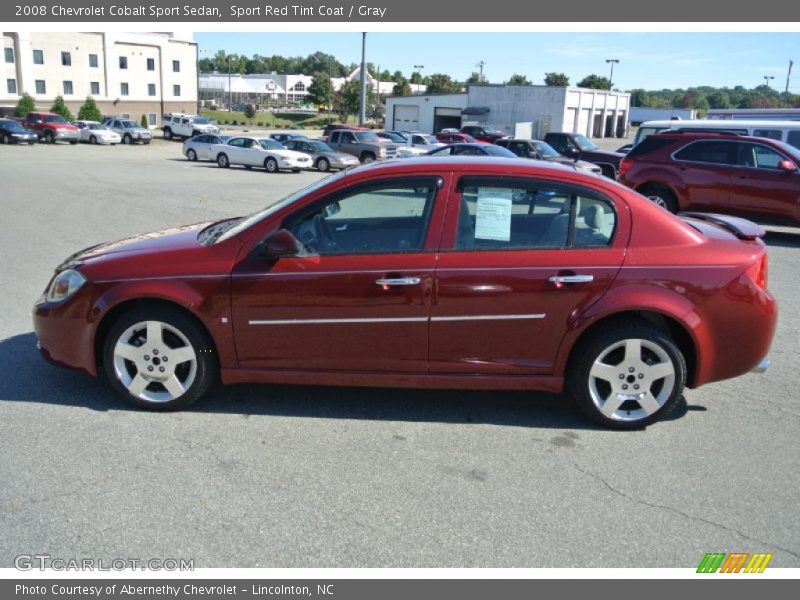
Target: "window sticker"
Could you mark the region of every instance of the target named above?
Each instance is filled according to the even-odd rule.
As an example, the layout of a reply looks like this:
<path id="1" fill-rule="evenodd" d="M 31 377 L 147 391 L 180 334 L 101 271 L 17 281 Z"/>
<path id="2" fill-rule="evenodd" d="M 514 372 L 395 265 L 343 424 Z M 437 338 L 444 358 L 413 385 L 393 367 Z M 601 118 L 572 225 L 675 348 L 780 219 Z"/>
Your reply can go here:
<path id="1" fill-rule="evenodd" d="M 475 238 L 480 239 L 510 242 L 511 232 L 512 190 L 505 188 L 480 188 L 478 193 L 476 214 L 475 233 Z"/>

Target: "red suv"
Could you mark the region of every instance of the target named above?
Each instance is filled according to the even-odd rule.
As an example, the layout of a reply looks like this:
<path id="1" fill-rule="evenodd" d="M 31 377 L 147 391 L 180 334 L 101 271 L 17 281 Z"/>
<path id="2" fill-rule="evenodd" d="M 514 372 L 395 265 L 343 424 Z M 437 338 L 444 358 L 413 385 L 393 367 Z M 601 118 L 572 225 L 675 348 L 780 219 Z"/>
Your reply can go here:
<path id="1" fill-rule="evenodd" d="M 620 181 L 672 212 L 688 209 L 696 209 L 735 214 L 748 214 L 800 221 L 800 152 L 792 146 L 770 139 L 728 134 L 672 132 L 649 136 L 630 151 L 621 163 Z"/>

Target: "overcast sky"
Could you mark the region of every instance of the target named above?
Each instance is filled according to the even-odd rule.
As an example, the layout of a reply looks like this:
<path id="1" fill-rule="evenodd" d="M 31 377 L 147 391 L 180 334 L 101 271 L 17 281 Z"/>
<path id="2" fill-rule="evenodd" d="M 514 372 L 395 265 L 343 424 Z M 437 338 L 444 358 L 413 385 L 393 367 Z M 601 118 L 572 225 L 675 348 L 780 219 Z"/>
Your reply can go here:
<path id="1" fill-rule="evenodd" d="M 533 83 L 542 84 L 544 73 L 552 71 L 567 73 L 573 84 L 588 74 L 610 75 L 606 58 L 619 58 L 614 71 L 614 85 L 621 89 L 643 88 L 647 89 L 682 88 L 701 85 L 754 87 L 764 83 L 764 75 L 774 76 L 769 85 L 784 90 L 788 61 L 800 58 L 800 33 L 767 33 L 386 33 L 370 33 L 367 37 L 367 60 L 391 71 L 400 70 L 409 75 L 415 64 L 424 64 L 423 74 L 445 72 L 460 80 L 466 79 L 481 60 L 485 62 L 484 72 L 491 83 L 501 83 L 515 73 L 525 74 Z M 203 57 L 213 55 L 219 48 L 231 53 L 271 55 L 305 56 L 318 50 L 332 54 L 344 63 L 360 62 L 361 33 L 195 33 Z M 790 92 L 800 93 L 800 63 L 790 84 Z"/>

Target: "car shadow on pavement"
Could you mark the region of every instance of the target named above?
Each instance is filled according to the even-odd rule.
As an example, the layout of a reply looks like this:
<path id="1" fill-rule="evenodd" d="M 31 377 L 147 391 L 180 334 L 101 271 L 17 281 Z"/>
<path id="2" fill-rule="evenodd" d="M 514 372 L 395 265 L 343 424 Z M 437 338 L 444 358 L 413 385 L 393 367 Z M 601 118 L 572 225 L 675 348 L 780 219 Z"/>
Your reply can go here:
<path id="1" fill-rule="evenodd" d="M 771 246 L 791 248 L 800 248 L 800 228 L 793 232 L 789 231 L 784 231 L 768 230 L 764 238 L 764 241 L 767 246 Z"/>
<path id="2" fill-rule="evenodd" d="M 239 384 L 230 386 L 217 385 L 201 400 L 185 410 L 192 412 L 291 417 L 446 423 L 467 423 L 538 428 L 569 429 L 602 429 L 585 418 L 570 399 L 562 395 L 538 392 L 512 391 L 479 391 L 274 385 Z M 98 411 L 141 410 L 123 401 L 102 379 L 95 379 L 83 373 L 51 366 L 39 354 L 34 333 L 25 333 L 0 341 L 0 401 L 26 402 L 78 407 Z M 680 419 L 692 410 L 706 410 L 700 406 L 688 406 L 684 396 L 666 420 Z"/>

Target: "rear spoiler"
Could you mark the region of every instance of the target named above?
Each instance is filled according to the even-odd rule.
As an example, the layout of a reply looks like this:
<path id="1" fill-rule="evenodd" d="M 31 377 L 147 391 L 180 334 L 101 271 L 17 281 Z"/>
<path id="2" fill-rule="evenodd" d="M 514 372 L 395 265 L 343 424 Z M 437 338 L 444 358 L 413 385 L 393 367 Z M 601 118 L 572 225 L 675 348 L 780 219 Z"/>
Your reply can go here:
<path id="1" fill-rule="evenodd" d="M 765 230 L 759 225 L 746 219 L 731 216 L 712 213 L 688 212 L 681 212 L 679 216 L 695 219 L 710 223 L 726 230 L 733 234 L 738 238 L 744 240 L 753 240 L 764 237 L 766 234 Z"/>

